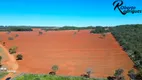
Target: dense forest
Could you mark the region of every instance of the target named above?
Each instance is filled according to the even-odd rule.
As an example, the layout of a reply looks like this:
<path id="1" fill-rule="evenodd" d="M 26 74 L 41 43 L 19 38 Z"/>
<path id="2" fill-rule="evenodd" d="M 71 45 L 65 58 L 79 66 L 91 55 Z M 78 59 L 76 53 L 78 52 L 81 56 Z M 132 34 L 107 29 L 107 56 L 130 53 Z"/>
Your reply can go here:
<path id="1" fill-rule="evenodd" d="M 77 30 L 90 29 L 95 29 L 95 27 L 91 26 L 86 27 L 82 27 L 70 26 L 65 26 L 61 27 L 48 27 L 42 28 L 42 30 L 49 31 L 53 30 L 51 31 L 55 30 L 53 31 L 66 30 Z"/>
<path id="2" fill-rule="evenodd" d="M 109 28 L 105 27 L 96 27 L 94 31 L 93 29 L 90 33 L 102 33 L 111 32 L 118 42 L 119 42 L 120 46 L 122 46 L 122 48 L 126 51 L 129 56 L 133 61 L 135 63 L 134 67 L 140 69 L 142 69 L 142 25 L 138 24 L 134 25 L 121 25 L 114 27 L 107 27 Z"/>
<path id="3" fill-rule="evenodd" d="M 0 31 L 32 31 L 32 28 L 27 26 L 0 26 Z"/>
<path id="4" fill-rule="evenodd" d="M 139 70 L 140 71 L 136 74 L 132 73 L 131 75 L 130 73 L 130 77 L 134 77 L 134 76 L 136 77 L 132 80 L 141 80 L 142 78 L 142 25 L 138 24 L 134 24 L 136 25 L 121 25 L 113 27 L 96 27 L 94 31 L 93 29 L 90 33 L 102 33 L 111 32 L 115 38 L 119 43 L 121 47 L 122 47 L 124 51 L 126 51 L 129 56 L 134 63 L 135 64 L 134 67 L 135 68 Z"/>
<path id="5" fill-rule="evenodd" d="M 120 46 L 122 46 L 123 49 L 127 52 L 129 56 L 133 61 L 135 63 L 134 67 L 138 68 L 142 68 L 142 25 L 138 24 L 134 25 L 121 25 L 114 27 L 107 27 L 109 28 L 105 27 L 96 27 L 94 31 L 93 29 L 90 33 L 102 33 L 111 32 L 118 42 L 119 42 Z"/>
<path id="6" fill-rule="evenodd" d="M 62 26 L 64 27 L 60 27 L 59 30 L 76 30 L 89 29 L 94 29 L 96 27 L 91 26 L 85 27 L 81 27 L 69 26 Z"/>
<path id="7" fill-rule="evenodd" d="M 111 29 L 111 31 L 114 36 L 119 43 L 128 54 L 132 60 L 133 60 L 135 64 L 134 66 L 138 68 L 142 68 L 142 25 L 120 25 L 122 26 L 118 26 L 116 27 Z"/>

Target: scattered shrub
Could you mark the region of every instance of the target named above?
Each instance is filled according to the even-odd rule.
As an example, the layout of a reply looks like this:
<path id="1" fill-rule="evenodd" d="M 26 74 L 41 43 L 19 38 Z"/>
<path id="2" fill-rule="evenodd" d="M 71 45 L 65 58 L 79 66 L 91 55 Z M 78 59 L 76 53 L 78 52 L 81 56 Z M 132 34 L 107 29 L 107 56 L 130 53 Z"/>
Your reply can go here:
<path id="1" fill-rule="evenodd" d="M 0 65 L 0 69 L 2 67 L 1 63 Z"/>
<path id="2" fill-rule="evenodd" d="M 2 56 L 0 56 L 0 68 L 2 65 L 1 66 Z"/>
<path id="3" fill-rule="evenodd" d="M 47 29 L 42 29 L 46 32 L 49 30 Z"/>
<path id="4" fill-rule="evenodd" d="M 80 32 L 80 29 L 78 29 L 78 32 Z"/>
<path id="5" fill-rule="evenodd" d="M 136 77 L 136 75 L 133 69 L 132 68 L 129 72 L 128 70 L 128 75 L 131 79 L 135 79 Z"/>
<path id="6" fill-rule="evenodd" d="M 115 80 L 116 78 L 117 77 L 108 76 L 107 79 L 110 80 Z"/>
<path id="7" fill-rule="evenodd" d="M 111 31 L 105 29 L 105 27 L 98 26 L 96 27 L 94 28 L 96 29 L 91 30 L 90 33 L 106 33 Z"/>
<path id="8" fill-rule="evenodd" d="M 136 72 L 132 69 L 133 70 L 128 71 L 128 76 L 129 76 L 131 80 L 141 80 L 142 78 L 142 71 L 141 70 L 137 72 L 139 73 L 134 73 Z"/>
<path id="9" fill-rule="evenodd" d="M 55 73 L 59 68 L 58 65 L 53 65 L 52 68 L 52 69 Z"/>
<path id="10" fill-rule="evenodd" d="M 94 71 L 90 68 L 89 67 L 86 71 L 87 74 L 90 79 L 90 76 L 93 72 Z"/>
<path id="11" fill-rule="evenodd" d="M 40 31 L 39 30 L 39 35 L 42 35 L 44 33 Z"/>
<path id="12" fill-rule="evenodd" d="M 16 51 L 18 47 L 14 46 L 9 49 L 9 53 L 12 54 L 16 53 Z"/>
<path id="13" fill-rule="evenodd" d="M 89 75 L 87 74 L 81 74 L 81 77 L 88 78 L 89 78 Z"/>
<path id="14" fill-rule="evenodd" d="M 8 37 L 8 40 L 14 40 L 14 38 L 12 37 Z"/>
<path id="15" fill-rule="evenodd" d="M 132 69 L 127 72 L 129 73 L 135 73 L 134 70 L 135 69 Z"/>
<path id="16" fill-rule="evenodd" d="M 53 65 L 52 67 L 52 71 L 48 73 L 51 75 L 56 75 L 56 71 L 60 68 L 56 65 Z"/>
<path id="17" fill-rule="evenodd" d="M 122 75 L 124 71 L 123 69 L 119 69 L 115 70 L 114 76 L 116 77 L 116 80 L 125 80 L 124 76 Z"/>
<path id="18" fill-rule="evenodd" d="M 10 34 L 12 32 L 9 30 L 8 29 L 7 34 Z"/>
<path id="19" fill-rule="evenodd" d="M 5 42 L 3 42 L 3 46 L 5 46 Z"/>
<path id="20" fill-rule="evenodd" d="M 106 34 L 105 33 L 101 33 L 102 37 L 105 38 Z"/>
<path id="21" fill-rule="evenodd" d="M 86 70 L 86 74 L 81 74 L 82 77 L 86 78 L 90 78 L 90 76 L 93 72 L 91 68 L 89 68 Z"/>
<path id="22" fill-rule="evenodd" d="M 74 35 L 78 34 L 76 33 L 78 32 L 74 32 Z"/>
<path id="23" fill-rule="evenodd" d="M 15 57 L 17 57 L 17 60 L 22 60 L 23 59 L 23 55 L 21 54 L 19 54 Z"/>
<path id="24" fill-rule="evenodd" d="M 136 75 L 136 76 L 135 80 L 142 80 L 142 71 L 140 70 Z"/>
<path id="25" fill-rule="evenodd" d="M 118 69 L 114 71 L 116 72 L 115 73 L 114 76 L 118 76 L 122 74 L 124 71 L 123 69 Z"/>
<path id="26" fill-rule="evenodd" d="M 48 75 L 56 75 L 56 72 L 52 71 L 48 73 L 50 74 Z"/>
<path id="27" fill-rule="evenodd" d="M 15 37 L 18 37 L 20 35 L 16 34 Z"/>

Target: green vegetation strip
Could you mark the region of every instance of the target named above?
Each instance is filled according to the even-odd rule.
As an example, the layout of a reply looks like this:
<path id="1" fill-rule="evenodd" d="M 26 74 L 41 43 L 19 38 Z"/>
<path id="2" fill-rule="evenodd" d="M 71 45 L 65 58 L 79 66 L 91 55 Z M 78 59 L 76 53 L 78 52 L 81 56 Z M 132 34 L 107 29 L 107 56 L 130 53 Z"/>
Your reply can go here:
<path id="1" fill-rule="evenodd" d="M 57 76 L 53 75 L 55 76 L 50 75 L 46 75 L 36 74 L 26 74 L 18 76 L 11 80 L 108 80 L 106 79 L 99 79 L 91 78 L 89 79 L 81 77 L 77 77 L 65 76 Z"/>

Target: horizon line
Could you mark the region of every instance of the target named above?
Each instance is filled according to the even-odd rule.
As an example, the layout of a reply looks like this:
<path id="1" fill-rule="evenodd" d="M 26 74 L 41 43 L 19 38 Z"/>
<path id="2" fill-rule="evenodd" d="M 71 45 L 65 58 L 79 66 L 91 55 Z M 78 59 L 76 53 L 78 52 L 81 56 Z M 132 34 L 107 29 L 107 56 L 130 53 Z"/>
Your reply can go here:
<path id="1" fill-rule="evenodd" d="M 124 25 L 142 25 L 142 24 L 118 24 L 120 25 L 115 25 L 111 26 L 113 25 L 107 26 L 109 25 L 103 26 L 104 25 L 99 25 L 93 26 L 95 25 L 82 26 L 77 26 L 71 25 L 57 26 L 49 25 L 45 26 L 37 25 L 0 25 L 0 27 L 9 27 L 7 26 L 20 27 L 20 26 L 23 27 L 21 26 L 26 27 L 66 27 L 64 26 L 73 27 L 91 27 L 89 26 L 94 27 L 98 27 L 96 26 L 105 27 L 114 27 Z"/>

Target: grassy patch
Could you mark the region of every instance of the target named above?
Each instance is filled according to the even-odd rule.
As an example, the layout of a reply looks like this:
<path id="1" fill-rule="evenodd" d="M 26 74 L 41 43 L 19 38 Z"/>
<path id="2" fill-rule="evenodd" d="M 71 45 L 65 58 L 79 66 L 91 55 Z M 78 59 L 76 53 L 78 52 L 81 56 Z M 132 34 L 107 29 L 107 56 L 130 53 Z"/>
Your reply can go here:
<path id="1" fill-rule="evenodd" d="M 1 78 L 2 78 L 9 73 L 5 72 L 0 72 L 0 79 L 1 80 Z"/>
<path id="2" fill-rule="evenodd" d="M 3 50 L 0 46 L 0 52 L 3 52 Z"/>
<path id="3" fill-rule="evenodd" d="M 17 78 L 11 79 L 14 80 L 108 80 L 106 79 L 99 79 L 91 78 L 89 79 L 81 77 L 77 77 L 65 76 L 57 76 L 47 75 L 33 74 L 24 74 L 24 75 L 16 77 Z"/>

